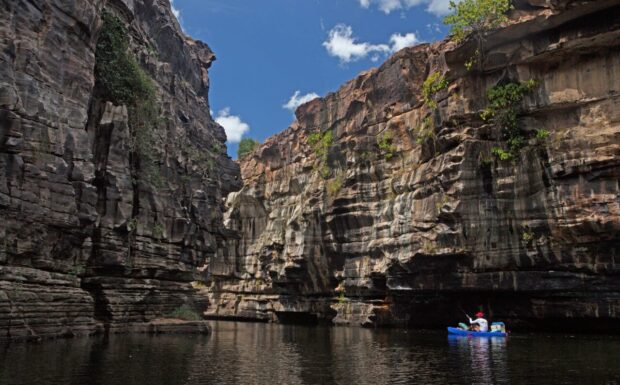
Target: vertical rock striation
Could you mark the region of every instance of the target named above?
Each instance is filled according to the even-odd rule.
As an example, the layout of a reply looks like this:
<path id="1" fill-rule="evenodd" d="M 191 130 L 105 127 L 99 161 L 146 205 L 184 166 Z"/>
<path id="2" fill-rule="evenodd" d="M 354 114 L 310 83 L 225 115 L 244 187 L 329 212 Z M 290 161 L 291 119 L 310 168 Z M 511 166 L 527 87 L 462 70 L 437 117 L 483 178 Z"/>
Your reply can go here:
<path id="1" fill-rule="evenodd" d="M 124 331 L 173 313 L 184 305 L 200 312 L 206 305 L 191 286 L 200 265 L 226 243 L 227 233 L 223 226 L 223 200 L 229 192 L 240 188 L 239 167 L 225 154 L 225 132 L 210 117 L 207 94 L 209 87 L 208 69 L 215 57 L 207 45 L 186 37 L 171 12 L 168 0 L 15 0 L 0 5 L 0 195 L 0 340 L 94 333 L 101 330 Z M 96 77 L 96 49 L 105 11 L 125 25 L 130 54 L 153 82 L 158 123 L 147 127 L 153 164 L 137 163 L 130 124 L 132 110 L 124 105 L 115 105 L 102 95 L 100 82 Z"/>
<path id="2" fill-rule="evenodd" d="M 210 285 L 202 291 L 210 299 L 209 317 L 289 322 L 326 320 L 337 323 L 369 325 L 443 326 L 461 319 L 460 307 L 472 311 L 481 304 L 493 319 L 506 320 L 512 327 L 620 330 L 620 271 L 618 267 L 620 224 L 620 1 L 531 1 L 519 3 L 508 26 L 489 35 L 482 70 L 466 70 L 464 64 L 474 51 L 473 44 L 447 41 L 403 49 L 378 68 L 361 74 L 333 93 L 299 107 L 293 126 L 266 141 L 258 150 L 240 161 L 245 187 L 229 196 L 225 223 L 241 235 L 209 261 Z M 536 80 L 518 107 L 521 147 L 510 160 L 500 160 L 496 148 L 508 148 L 501 126 L 479 117 L 488 104 L 486 96 L 488 88 Z M 432 96 L 439 107 L 433 111 L 423 99 L 424 81 L 435 72 L 446 76 L 448 86 Z M 330 133 L 324 157 L 314 142 Z"/>

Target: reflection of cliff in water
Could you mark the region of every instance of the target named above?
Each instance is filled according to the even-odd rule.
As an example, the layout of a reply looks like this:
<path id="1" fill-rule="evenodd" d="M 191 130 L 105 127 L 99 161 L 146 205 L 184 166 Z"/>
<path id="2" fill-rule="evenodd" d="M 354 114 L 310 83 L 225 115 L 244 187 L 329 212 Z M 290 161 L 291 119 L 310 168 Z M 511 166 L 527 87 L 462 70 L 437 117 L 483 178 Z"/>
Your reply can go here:
<path id="1" fill-rule="evenodd" d="M 451 352 L 450 356 L 454 361 L 454 367 L 458 369 L 465 376 L 470 378 L 472 383 L 483 385 L 501 383 L 507 380 L 509 376 L 507 365 L 506 338 L 480 338 L 460 336 L 449 336 L 448 339 Z"/>
<path id="2" fill-rule="evenodd" d="M 209 385 L 284 384 L 288 385 L 317 384 L 365 385 L 386 384 L 454 385 L 473 384 L 545 385 L 552 384 L 605 384 L 620 383 L 620 367 L 617 354 L 620 349 L 620 338 L 615 337 L 511 336 L 508 345 L 505 339 L 458 338 L 446 340 L 445 333 L 382 329 L 307 327 L 257 323 L 214 322 L 211 336 L 112 336 L 107 340 L 99 338 L 51 341 L 35 345 L 24 344 L 0 345 L 0 384 L 72 385 L 77 384 L 110 385 Z"/>

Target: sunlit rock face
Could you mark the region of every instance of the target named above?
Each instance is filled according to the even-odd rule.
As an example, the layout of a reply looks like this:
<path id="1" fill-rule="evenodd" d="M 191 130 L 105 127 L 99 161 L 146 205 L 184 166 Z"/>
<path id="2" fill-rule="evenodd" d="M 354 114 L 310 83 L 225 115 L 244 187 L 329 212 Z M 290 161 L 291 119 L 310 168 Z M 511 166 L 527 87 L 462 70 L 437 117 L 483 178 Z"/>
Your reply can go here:
<path id="1" fill-rule="evenodd" d="M 295 123 L 240 161 L 244 187 L 227 198 L 226 225 L 241 235 L 210 259 L 207 268 L 211 278 L 203 292 L 210 300 L 209 317 L 289 322 L 320 321 L 356 325 L 443 326 L 464 319 L 460 308 L 472 313 L 481 305 L 492 319 L 507 321 L 512 328 L 620 329 L 620 286 L 618 262 L 620 225 L 620 6 L 618 1 L 532 1 L 512 12 L 510 26 L 488 35 L 482 69 L 465 70 L 464 62 L 471 56 L 475 45 L 446 41 L 403 49 L 378 68 L 361 74 L 333 93 L 299 107 Z M 499 126 L 479 117 L 487 105 L 486 92 L 490 87 L 532 79 L 538 82 L 521 103 L 518 119 L 525 145 L 512 160 L 500 160 L 491 150 L 506 145 Z M 435 71 L 446 75 L 450 84 L 434 96 L 438 106 L 430 134 L 420 133 L 428 108 L 423 105 L 422 89 L 424 80 Z M 317 158 L 316 147 L 309 145 L 309 136 L 317 132 L 334 134 L 326 160 Z M 393 147 L 390 157 L 378 145 L 388 131 Z M 548 137 L 536 139 L 537 130 L 548 131 Z M 325 163 L 328 175 L 320 175 Z"/>
<path id="2" fill-rule="evenodd" d="M 86 334 L 106 329 L 113 331 L 127 330 L 174 312 L 183 303 L 199 311 L 206 305 L 191 286 L 199 266 L 225 244 L 226 234 L 223 224 L 224 199 L 229 192 L 240 188 L 239 167 L 225 154 L 225 131 L 211 119 L 207 97 L 209 86 L 208 69 L 215 56 L 205 44 L 185 37 L 166 0 L 46 0 L 42 1 L 14 0 L 0 6 L 0 279 L 0 339 Z M 150 127 L 154 140 L 151 150 L 156 162 L 157 182 L 132 166 L 127 106 L 116 106 L 102 98 L 95 74 L 96 50 L 104 10 L 119 18 L 129 33 L 131 53 L 154 82 L 159 121 L 156 127 Z"/>

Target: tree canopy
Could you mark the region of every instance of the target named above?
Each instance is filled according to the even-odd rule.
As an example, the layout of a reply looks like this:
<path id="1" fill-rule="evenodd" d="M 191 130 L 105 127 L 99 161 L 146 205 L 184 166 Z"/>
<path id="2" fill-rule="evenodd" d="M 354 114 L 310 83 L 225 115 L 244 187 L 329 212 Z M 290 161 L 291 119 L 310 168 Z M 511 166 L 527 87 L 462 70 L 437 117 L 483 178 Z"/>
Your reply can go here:
<path id="1" fill-rule="evenodd" d="M 473 33 L 479 36 L 486 31 L 496 28 L 508 20 L 506 13 L 513 8 L 510 0 L 463 0 L 460 2 L 450 1 L 450 9 L 454 12 L 444 19 L 444 23 L 451 26 L 450 33 L 456 41 L 460 41 Z"/>
<path id="2" fill-rule="evenodd" d="M 244 138 L 240 141 L 237 153 L 237 155 L 239 159 L 254 151 L 260 144 L 259 142 L 251 138 Z"/>

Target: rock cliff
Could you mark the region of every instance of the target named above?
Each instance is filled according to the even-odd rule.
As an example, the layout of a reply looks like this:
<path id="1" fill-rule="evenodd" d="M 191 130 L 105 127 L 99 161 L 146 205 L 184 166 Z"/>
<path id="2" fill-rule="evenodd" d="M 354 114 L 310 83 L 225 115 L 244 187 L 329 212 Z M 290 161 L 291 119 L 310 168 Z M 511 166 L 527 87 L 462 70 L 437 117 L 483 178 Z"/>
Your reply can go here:
<path id="1" fill-rule="evenodd" d="M 403 49 L 378 68 L 361 74 L 333 93 L 299 107 L 294 124 L 239 161 L 245 187 L 228 197 L 225 221 L 229 228 L 240 233 L 208 262 L 209 282 L 202 291 L 210 300 L 209 317 L 288 322 L 321 321 L 372 326 L 393 325 L 438 327 L 464 319 L 460 309 L 472 312 L 481 306 L 492 318 L 505 320 L 514 328 L 552 328 L 620 331 L 620 192 L 620 1 L 517 1 L 508 25 L 487 35 L 484 54 L 469 71 L 464 64 L 476 53 L 473 41 L 457 44 L 450 40 Z M 509 92 L 509 103 L 500 101 Z"/>
<path id="2" fill-rule="evenodd" d="M 149 321 L 203 311 L 206 304 L 191 285 L 201 265 L 225 244 L 227 230 L 222 226 L 225 196 L 240 187 L 239 168 L 225 153 L 225 132 L 210 117 L 207 94 L 209 89 L 208 69 L 215 57 L 209 47 L 184 35 L 166 0 L 18 0 L 1 2 L 0 11 L 0 283 L 0 339 L 33 338 L 109 331 L 170 329 Z M 117 76 L 123 81 L 132 80 L 126 69 L 149 90 L 151 117 L 140 113 L 146 111 L 128 103 L 117 103 L 105 92 L 106 76 Z M 116 54 L 100 40 L 104 35 L 124 44 Z M 113 65 L 111 70 L 101 65 L 106 54 Z"/>

